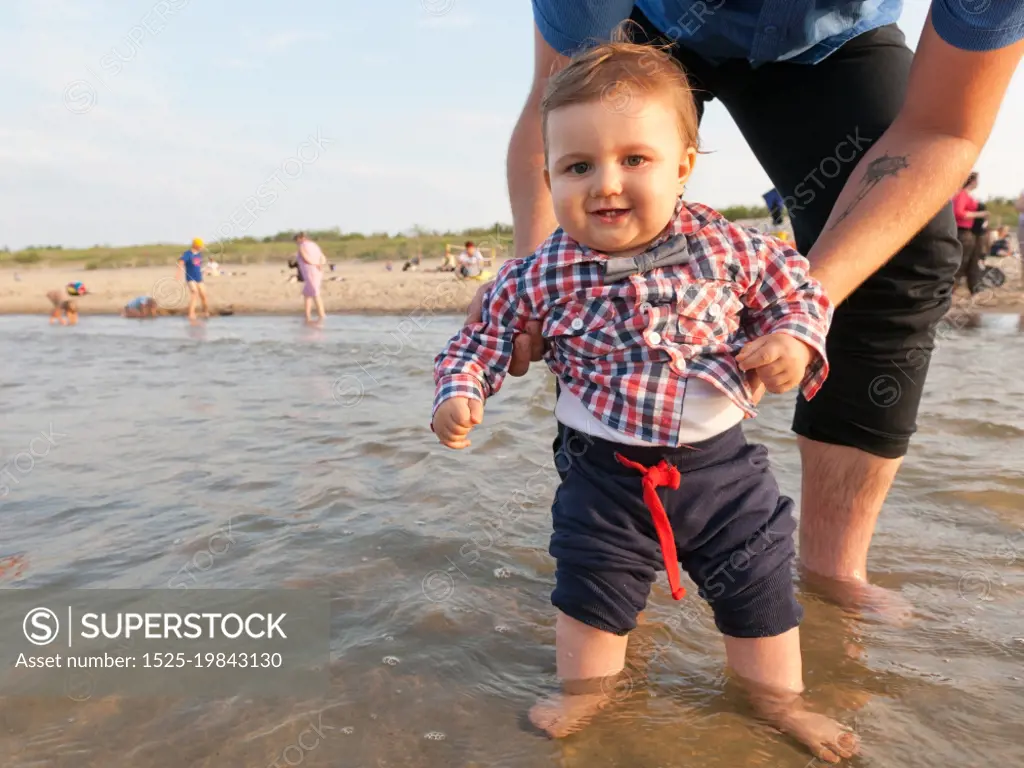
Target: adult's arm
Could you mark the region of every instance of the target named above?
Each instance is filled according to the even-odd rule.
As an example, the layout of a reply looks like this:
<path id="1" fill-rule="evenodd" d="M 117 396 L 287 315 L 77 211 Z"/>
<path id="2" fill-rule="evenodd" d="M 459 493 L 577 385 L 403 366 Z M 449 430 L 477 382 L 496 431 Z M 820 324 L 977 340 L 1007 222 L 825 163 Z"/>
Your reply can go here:
<path id="1" fill-rule="evenodd" d="M 545 166 L 540 107 L 545 87 L 550 76 L 566 65 L 568 59 L 557 52 L 543 37 L 536 23 L 534 23 L 534 70 L 530 91 L 511 136 L 507 157 L 507 182 L 513 221 L 514 243 L 514 257 L 521 258 L 531 254 L 557 227 L 549 192 L 544 181 L 543 172 Z"/>
<path id="2" fill-rule="evenodd" d="M 510 138 L 506 164 L 507 180 L 514 234 L 513 258 L 523 258 L 532 253 L 557 227 L 552 201 L 543 176 L 545 164 L 540 106 L 548 79 L 568 62 L 568 57 L 561 55 L 545 40 L 535 20 L 534 26 L 534 70 L 529 93 Z M 509 375 L 522 377 L 528 370 L 530 362 L 542 359 L 543 347 L 539 322 L 529 322 L 526 333 L 515 336 Z M 467 323 L 480 322 L 483 298 L 491 284 L 481 285 L 467 309 Z"/>
<path id="3" fill-rule="evenodd" d="M 857 166 L 844 187 L 823 232 L 808 254 L 814 276 L 821 282 L 836 306 L 905 245 L 949 200 L 964 181 L 986 143 L 1010 81 L 1024 52 L 1023 29 L 1014 42 L 989 50 L 965 50 L 977 44 L 958 48 L 939 35 L 934 24 L 937 0 L 927 20 L 911 69 L 906 98 L 898 117 Z M 1002 5 L 1021 8 L 1021 4 L 1006 2 Z"/>
<path id="4" fill-rule="evenodd" d="M 1024 214 L 1024 192 L 1022 192 L 1016 201 L 1014 205 L 1017 211 Z"/>

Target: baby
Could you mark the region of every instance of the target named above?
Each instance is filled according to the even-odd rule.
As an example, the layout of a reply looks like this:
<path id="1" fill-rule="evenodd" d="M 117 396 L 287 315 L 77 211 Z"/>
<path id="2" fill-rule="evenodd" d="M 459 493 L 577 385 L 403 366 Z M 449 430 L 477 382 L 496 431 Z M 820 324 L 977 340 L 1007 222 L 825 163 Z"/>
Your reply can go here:
<path id="1" fill-rule="evenodd" d="M 759 712 L 829 761 L 853 754 L 856 741 L 837 722 L 803 709 L 798 605 L 791 570 L 794 555 L 792 501 L 779 493 L 764 447 L 746 442 L 740 422 L 754 415 L 754 386 L 778 393 L 798 387 L 811 399 L 828 374 L 825 340 L 833 309 L 799 252 L 777 239 L 735 226 L 713 210 L 680 198 L 696 158 L 698 115 L 685 75 L 663 50 L 611 42 L 582 53 L 551 79 L 542 106 L 546 177 L 559 227 L 533 255 L 504 263 L 484 299 L 482 321 L 465 327 L 436 358 L 433 430 L 444 445 L 458 450 L 471 445 L 467 435 L 482 419 L 484 401 L 497 393 L 508 371 L 514 339 L 529 320 L 540 320 L 548 347 L 544 359 L 560 383 L 555 414 L 563 433 L 562 480 L 553 501 L 550 553 L 556 560 L 556 664 L 563 692 L 532 707 L 530 721 L 555 737 L 573 732 L 608 700 L 609 682 L 623 670 L 627 640 L 663 566 L 674 598 L 681 599 L 680 562 L 712 609 L 732 669 L 750 688 Z M 585 445 L 568 458 L 565 445 Z"/>

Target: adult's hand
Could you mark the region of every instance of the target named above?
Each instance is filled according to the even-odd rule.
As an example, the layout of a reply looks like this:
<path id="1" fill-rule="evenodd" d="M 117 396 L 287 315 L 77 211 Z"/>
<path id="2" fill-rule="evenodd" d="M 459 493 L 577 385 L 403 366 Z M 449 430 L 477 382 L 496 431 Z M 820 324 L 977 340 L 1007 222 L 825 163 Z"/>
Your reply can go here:
<path id="1" fill-rule="evenodd" d="M 541 325 L 539 321 L 529 320 L 526 324 L 525 333 L 514 335 L 512 358 L 509 369 L 509 375 L 519 377 L 527 373 L 531 362 L 539 361 L 542 357 L 544 349 L 544 342 L 541 333 Z M 482 322 L 482 309 L 484 296 L 494 281 L 482 284 L 472 299 L 467 311 L 466 325 Z"/>

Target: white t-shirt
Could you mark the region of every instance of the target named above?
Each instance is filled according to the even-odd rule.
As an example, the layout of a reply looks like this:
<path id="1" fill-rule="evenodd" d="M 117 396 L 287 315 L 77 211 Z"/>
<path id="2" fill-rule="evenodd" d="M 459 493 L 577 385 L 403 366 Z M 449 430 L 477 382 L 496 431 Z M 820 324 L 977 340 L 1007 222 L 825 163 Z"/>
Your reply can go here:
<path id="1" fill-rule="evenodd" d="M 698 442 L 719 435 L 744 420 L 745 414 L 730 398 L 713 385 L 698 377 L 692 376 L 687 379 L 679 436 L 680 444 Z M 561 385 L 555 408 L 555 418 L 564 425 L 582 433 L 617 443 L 642 446 L 648 444 L 614 430 L 591 414 L 580 400 L 565 387 Z"/>
<path id="2" fill-rule="evenodd" d="M 466 251 L 462 251 L 458 258 L 458 263 L 466 268 L 471 274 L 476 274 L 481 270 L 483 259 L 482 255 L 478 251 L 471 255 Z"/>

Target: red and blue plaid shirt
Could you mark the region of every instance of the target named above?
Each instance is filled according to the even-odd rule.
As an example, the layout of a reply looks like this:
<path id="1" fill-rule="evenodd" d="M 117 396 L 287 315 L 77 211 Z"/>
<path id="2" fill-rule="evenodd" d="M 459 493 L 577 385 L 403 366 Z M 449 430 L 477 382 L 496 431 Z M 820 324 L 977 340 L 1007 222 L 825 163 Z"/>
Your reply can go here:
<path id="1" fill-rule="evenodd" d="M 672 221 L 647 252 L 672 238 L 684 237 L 689 256 L 687 264 L 655 268 L 606 285 L 604 269 L 609 257 L 583 246 L 558 229 L 530 257 L 505 261 L 483 301 L 482 321 L 464 327 L 435 359 L 435 409 L 451 396 L 485 400 L 498 392 L 510 366 L 514 335 L 524 331 L 526 320 L 541 320 L 543 337 L 550 343 L 543 359 L 556 376 L 597 418 L 621 434 L 652 444 L 678 446 L 687 378 L 694 375 L 716 386 L 750 417 L 756 414 L 747 380 L 734 357 L 747 341 L 771 333 L 789 333 L 817 351 L 800 385 L 804 396 L 811 400 L 829 373 L 824 344 L 833 309 L 820 284 L 810 276 L 808 260 L 781 240 L 734 225 L 709 207 L 680 201 Z"/>

